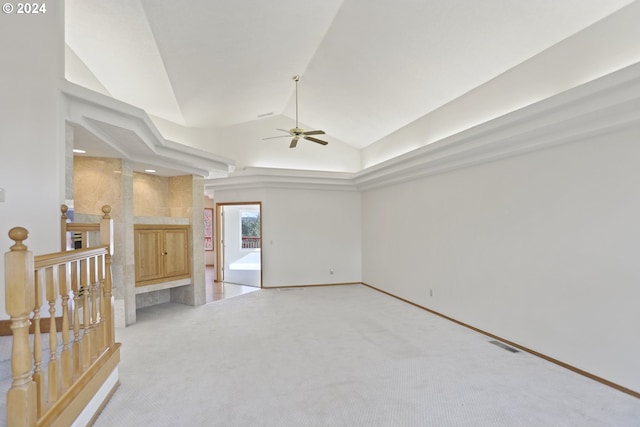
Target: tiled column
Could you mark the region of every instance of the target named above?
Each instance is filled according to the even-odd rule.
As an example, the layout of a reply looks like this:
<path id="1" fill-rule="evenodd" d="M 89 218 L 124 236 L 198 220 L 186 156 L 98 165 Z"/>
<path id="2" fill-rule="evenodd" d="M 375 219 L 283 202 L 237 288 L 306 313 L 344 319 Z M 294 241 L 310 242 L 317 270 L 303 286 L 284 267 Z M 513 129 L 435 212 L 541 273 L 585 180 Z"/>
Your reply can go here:
<path id="1" fill-rule="evenodd" d="M 199 176 L 182 176 L 174 178 L 170 185 L 173 215 L 180 217 L 188 217 L 191 225 L 191 260 L 192 284 L 171 289 L 171 301 L 189 305 L 201 305 L 206 302 L 205 287 L 204 233 L 204 178 Z"/>
<path id="2" fill-rule="evenodd" d="M 192 265 L 194 293 L 193 305 L 204 305 L 206 301 L 205 276 L 204 230 L 204 178 L 200 176 L 194 176 L 192 188 L 192 205 L 193 207 L 191 215 L 192 231 Z"/>
<path id="3" fill-rule="evenodd" d="M 123 209 L 122 216 L 122 227 L 123 231 L 122 240 L 123 244 L 122 253 L 124 254 L 123 265 L 123 275 L 122 280 L 123 288 L 119 293 L 116 300 L 116 310 L 120 311 L 120 316 L 116 312 L 116 326 L 133 325 L 136 321 L 135 273 L 134 232 L 134 208 L 133 185 L 133 171 L 130 161 L 123 161 L 122 176 Z"/>

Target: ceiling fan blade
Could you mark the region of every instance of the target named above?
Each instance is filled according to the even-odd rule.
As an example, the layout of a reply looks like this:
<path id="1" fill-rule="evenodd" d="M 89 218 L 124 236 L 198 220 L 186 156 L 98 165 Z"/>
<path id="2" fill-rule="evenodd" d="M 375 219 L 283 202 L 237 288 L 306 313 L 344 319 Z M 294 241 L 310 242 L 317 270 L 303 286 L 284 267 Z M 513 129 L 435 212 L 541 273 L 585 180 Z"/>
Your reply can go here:
<path id="1" fill-rule="evenodd" d="M 304 135 L 315 135 L 324 134 L 326 133 L 322 130 L 311 130 L 313 131 L 308 131 L 301 133 Z"/>
<path id="2" fill-rule="evenodd" d="M 290 136 L 288 135 L 281 135 L 283 136 L 278 136 L 262 138 L 262 140 L 267 140 L 279 138 L 287 138 Z"/>
<path id="3" fill-rule="evenodd" d="M 304 135 L 306 136 L 302 136 L 306 139 L 317 143 L 323 145 L 327 145 L 328 143 L 328 142 L 312 137 L 308 136 Z"/>
<path id="4" fill-rule="evenodd" d="M 298 145 L 297 144 L 299 138 L 298 137 L 294 137 L 292 140 L 289 148 L 294 148 Z"/>
<path id="5" fill-rule="evenodd" d="M 283 129 L 279 128 L 276 129 L 276 130 L 284 132 L 288 134 L 290 134 L 290 131 L 288 130 Z"/>

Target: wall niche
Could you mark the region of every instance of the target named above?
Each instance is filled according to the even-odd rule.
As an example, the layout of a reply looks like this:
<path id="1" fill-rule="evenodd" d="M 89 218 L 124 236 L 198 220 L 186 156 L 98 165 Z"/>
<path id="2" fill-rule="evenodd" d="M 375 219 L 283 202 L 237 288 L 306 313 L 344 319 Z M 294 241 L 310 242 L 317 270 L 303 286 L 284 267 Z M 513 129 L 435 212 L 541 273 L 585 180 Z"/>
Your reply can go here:
<path id="1" fill-rule="evenodd" d="M 110 204 L 114 221 L 115 241 L 113 267 L 116 323 L 119 327 L 135 323 L 136 309 L 165 302 L 174 302 L 192 305 L 204 304 L 204 288 L 203 211 L 204 177 L 187 175 L 167 177 L 133 171 L 130 162 L 122 159 L 75 156 L 73 160 L 73 206 L 77 218 L 98 219 L 101 205 Z M 137 224 L 176 225 L 190 225 L 190 251 L 191 277 L 184 279 L 135 288 L 135 249 L 134 228 Z"/>

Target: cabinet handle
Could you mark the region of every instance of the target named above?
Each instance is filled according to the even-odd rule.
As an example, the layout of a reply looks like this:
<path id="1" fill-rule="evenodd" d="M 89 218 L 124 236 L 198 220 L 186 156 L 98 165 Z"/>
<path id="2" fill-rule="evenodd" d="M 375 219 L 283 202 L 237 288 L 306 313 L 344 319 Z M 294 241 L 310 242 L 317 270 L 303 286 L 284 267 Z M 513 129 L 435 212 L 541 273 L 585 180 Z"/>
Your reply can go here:
<path id="1" fill-rule="evenodd" d="M 166 252 L 162 252 L 161 255 L 165 256 L 169 253 Z"/>

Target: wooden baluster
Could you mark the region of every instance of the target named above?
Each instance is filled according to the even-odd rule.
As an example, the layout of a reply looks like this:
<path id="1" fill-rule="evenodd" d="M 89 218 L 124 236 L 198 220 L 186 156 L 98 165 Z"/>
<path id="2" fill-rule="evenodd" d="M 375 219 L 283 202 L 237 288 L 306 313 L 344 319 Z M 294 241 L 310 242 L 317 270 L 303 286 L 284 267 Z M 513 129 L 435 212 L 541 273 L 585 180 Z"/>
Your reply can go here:
<path id="1" fill-rule="evenodd" d="M 104 272 L 105 260 L 104 254 L 98 258 L 98 277 L 99 281 L 98 286 L 99 308 L 98 331 L 98 344 L 100 353 L 105 350 L 106 346 L 106 331 L 104 315 L 105 310 L 104 283 L 105 276 Z"/>
<path id="2" fill-rule="evenodd" d="M 114 306 L 112 290 L 111 259 L 113 252 L 114 243 L 113 236 L 113 221 L 110 216 L 111 207 L 105 204 L 102 208 L 103 216 L 100 222 L 100 244 L 109 246 L 108 254 L 105 257 L 105 274 L 104 291 L 105 309 L 102 315 L 106 326 L 106 345 L 109 347 L 115 343 L 114 320 Z"/>
<path id="3" fill-rule="evenodd" d="M 97 257 L 93 257 L 88 260 L 90 267 L 90 278 L 89 285 L 91 289 L 90 296 L 90 323 L 91 333 L 90 337 L 91 343 L 91 360 L 96 360 L 98 355 L 97 330 L 97 293 L 98 289 L 97 266 Z"/>
<path id="4" fill-rule="evenodd" d="M 109 347 L 115 343 L 114 316 L 114 304 L 112 290 L 111 260 L 111 255 L 106 253 L 105 260 L 105 271 L 104 294 L 105 305 L 104 318 L 106 329 L 105 335 L 106 337 L 106 346 Z"/>
<path id="5" fill-rule="evenodd" d="M 45 410 L 46 401 L 45 396 L 45 379 L 42 370 L 42 343 L 40 310 L 43 303 L 43 284 L 46 282 L 44 270 L 38 270 L 35 274 L 35 303 L 33 320 L 34 326 L 34 334 L 33 357 L 35 366 L 33 375 L 33 379 L 36 384 L 37 408 L 38 417 L 42 416 Z"/>
<path id="6" fill-rule="evenodd" d="M 7 394 L 6 406 L 7 410 L 7 425 L 14 427 L 34 427 L 37 421 L 36 386 L 31 377 L 31 358 L 29 342 L 29 316 L 35 305 L 34 278 L 34 261 L 33 254 L 22 242 L 28 238 L 28 231 L 21 227 L 14 227 L 9 232 L 9 237 L 16 242 L 5 255 L 5 299 L 6 311 L 11 319 L 11 328 L 13 336 L 11 365 L 12 375 L 12 385 Z"/>
<path id="7" fill-rule="evenodd" d="M 71 268 L 72 276 L 71 286 L 73 294 L 72 308 L 73 314 L 72 318 L 74 337 L 72 346 L 73 364 L 73 375 L 75 379 L 80 376 L 82 372 L 82 355 L 81 348 L 80 325 L 80 294 L 79 290 L 80 284 L 79 276 L 80 272 L 78 261 L 72 263 Z"/>
<path id="8" fill-rule="evenodd" d="M 69 301 L 71 264 L 67 263 L 59 267 L 60 277 L 59 282 L 60 290 L 60 294 L 62 301 L 62 334 L 63 348 L 61 354 L 61 373 L 62 387 L 63 391 L 67 389 L 71 386 L 73 379 L 73 365 L 70 341 L 70 335 L 69 331 L 70 327 L 69 316 L 70 303 Z"/>
<path id="9" fill-rule="evenodd" d="M 57 356 L 57 350 L 58 342 L 57 329 L 55 316 L 56 312 L 56 304 L 58 292 L 58 281 L 59 275 L 57 265 L 46 269 L 46 297 L 49 304 L 50 323 L 49 340 L 50 360 L 47 368 L 48 374 L 48 403 L 50 404 L 58 400 L 60 392 L 59 362 Z"/>
<path id="10" fill-rule="evenodd" d="M 89 295 L 91 291 L 87 261 L 86 259 L 80 261 L 80 272 L 81 270 L 80 279 L 80 287 L 82 302 L 82 314 L 83 326 L 82 324 L 83 333 L 81 342 L 82 346 L 82 369 L 83 373 L 90 365 L 91 361 L 91 333 L 90 320 L 91 316 L 90 314 Z"/>

